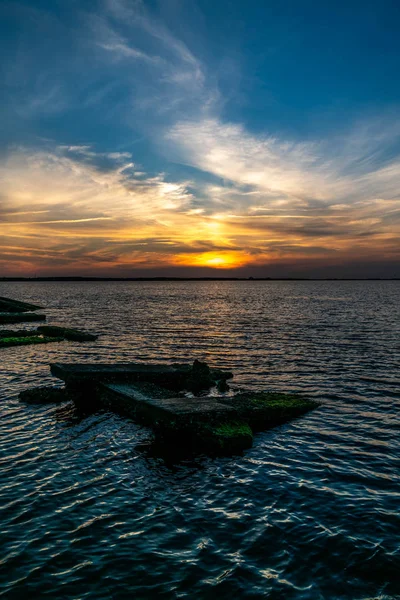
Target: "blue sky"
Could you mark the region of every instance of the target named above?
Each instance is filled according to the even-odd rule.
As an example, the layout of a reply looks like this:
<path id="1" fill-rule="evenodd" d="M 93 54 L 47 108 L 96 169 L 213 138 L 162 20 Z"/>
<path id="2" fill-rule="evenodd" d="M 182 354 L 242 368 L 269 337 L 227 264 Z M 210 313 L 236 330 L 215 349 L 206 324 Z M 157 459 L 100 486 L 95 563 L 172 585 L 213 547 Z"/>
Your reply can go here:
<path id="1" fill-rule="evenodd" d="M 0 8 L 0 68 L 2 87 L 0 98 L 0 234 L 4 240 L 0 254 L 0 272 L 12 275 L 50 274 L 119 275 L 155 274 L 293 276 L 400 276 L 400 79 L 399 2 L 322 1 L 162 0 L 38 1 L 3 2 Z"/>

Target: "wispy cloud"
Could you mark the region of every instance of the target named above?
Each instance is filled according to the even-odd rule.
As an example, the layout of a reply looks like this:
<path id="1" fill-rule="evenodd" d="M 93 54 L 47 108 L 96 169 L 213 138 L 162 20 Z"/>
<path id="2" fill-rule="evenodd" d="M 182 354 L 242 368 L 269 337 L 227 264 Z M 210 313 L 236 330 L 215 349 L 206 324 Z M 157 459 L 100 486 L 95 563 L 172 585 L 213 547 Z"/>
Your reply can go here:
<path id="1" fill-rule="evenodd" d="M 389 143 L 400 139 L 400 122 L 387 129 L 385 139 L 376 139 L 368 137 L 363 129 L 345 133 L 323 141 L 302 143 L 262 135 L 256 136 L 247 133 L 242 126 L 223 122 L 216 118 L 206 120 L 177 122 L 166 134 L 166 139 L 177 160 L 225 180 L 244 187 L 243 194 L 247 197 L 262 192 L 270 196 L 272 205 L 274 197 L 282 206 L 286 201 L 291 204 L 319 201 L 329 204 L 365 199 L 372 199 L 377 196 L 390 198 L 397 194 L 400 171 L 400 156 L 390 159 L 385 164 L 376 169 L 376 161 L 371 161 L 371 156 L 376 154 Z"/>

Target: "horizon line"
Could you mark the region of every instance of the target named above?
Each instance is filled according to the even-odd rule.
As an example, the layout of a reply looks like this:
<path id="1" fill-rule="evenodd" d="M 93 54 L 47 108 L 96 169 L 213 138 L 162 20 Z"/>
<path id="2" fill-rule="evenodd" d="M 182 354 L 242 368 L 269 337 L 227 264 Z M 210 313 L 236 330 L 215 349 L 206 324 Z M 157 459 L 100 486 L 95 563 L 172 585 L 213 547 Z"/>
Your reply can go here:
<path id="1" fill-rule="evenodd" d="M 0 277 L 0 282 L 16 282 L 20 281 L 39 282 L 53 281 L 60 282 L 83 281 L 93 282 L 94 281 L 400 281 L 400 277 L 366 277 L 362 278 L 348 277 L 288 277 L 214 277 L 209 276 L 201 277 L 181 277 L 167 276 L 145 277 L 108 277 L 86 276 L 50 276 L 28 277 L 17 276 L 13 277 L 7 276 L 5 277 Z"/>

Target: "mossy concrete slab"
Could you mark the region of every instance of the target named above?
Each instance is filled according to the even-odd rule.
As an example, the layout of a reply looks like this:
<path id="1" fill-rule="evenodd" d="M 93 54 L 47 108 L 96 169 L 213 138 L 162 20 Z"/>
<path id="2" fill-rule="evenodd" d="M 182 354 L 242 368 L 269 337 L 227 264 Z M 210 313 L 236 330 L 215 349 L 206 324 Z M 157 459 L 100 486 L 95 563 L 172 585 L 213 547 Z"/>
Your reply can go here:
<path id="1" fill-rule="evenodd" d="M 31 335 L 32 336 L 12 337 L 0 337 L 0 349 L 9 347 L 43 344 L 64 341 L 64 338 L 48 337 L 43 336 Z"/>
<path id="2" fill-rule="evenodd" d="M 23 322 L 43 321 L 46 320 L 46 316 L 42 314 L 30 312 L 17 313 L 5 312 L 0 312 L 0 324 L 7 324 Z"/>
<path id="3" fill-rule="evenodd" d="M 188 449 L 215 454 L 232 454 L 251 447 L 253 440 L 253 434 L 248 424 L 239 417 L 236 409 L 219 401 L 217 397 L 211 396 L 205 396 L 192 398 L 184 397 L 156 397 L 146 395 L 141 388 L 134 384 L 100 384 L 97 389 L 98 396 L 103 406 L 112 410 L 126 414 L 137 421 L 153 428 L 157 438 L 170 445 L 178 446 L 182 449 Z"/>
<path id="4" fill-rule="evenodd" d="M 225 401 L 235 408 L 240 416 L 250 425 L 253 431 L 261 431 L 282 424 L 302 415 L 320 406 L 319 403 L 304 397 L 298 394 L 288 394 L 276 392 L 242 392 L 230 397 L 227 397 Z"/>
<path id="5" fill-rule="evenodd" d="M 15 300 L 10 298 L 4 297 L 0 297 L 0 311 L 21 313 L 22 312 L 40 310 L 42 307 L 32 304 Z"/>

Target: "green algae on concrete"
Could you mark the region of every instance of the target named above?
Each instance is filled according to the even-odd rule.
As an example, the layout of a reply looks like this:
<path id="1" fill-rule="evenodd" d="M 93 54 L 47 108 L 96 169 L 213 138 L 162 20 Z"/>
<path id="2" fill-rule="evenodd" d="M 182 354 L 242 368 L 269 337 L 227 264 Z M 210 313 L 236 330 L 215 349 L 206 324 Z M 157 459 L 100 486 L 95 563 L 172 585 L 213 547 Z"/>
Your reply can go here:
<path id="1" fill-rule="evenodd" d="M 77 341 L 81 342 L 86 341 L 95 341 L 98 337 L 97 335 L 75 329 L 59 326 L 47 325 L 37 327 L 38 332 L 44 335 L 52 337 L 61 337 L 67 340 L 72 341 Z"/>
<path id="2" fill-rule="evenodd" d="M 31 345 L 42 344 L 54 342 L 64 341 L 64 338 L 57 337 L 49 337 L 34 335 L 29 336 L 0 337 L 0 348 L 12 347 L 14 346 Z"/>
<path id="3" fill-rule="evenodd" d="M 4 312 L 0 312 L 0 324 L 7 324 L 23 322 L 42 321 L 46 320 L 46 316 L 42 314 L 28 312 L 20 313 Z"/>
<path id="4" fill-rule="evenodd" d="M 239 415 L 247 422 L 254 431 L 260 431 L 284 423 L 302 415 L 320 406 L 318 402 L 309 399 L 297 394 L 288 394 L 276 392 L 242 392 L 226 399 L 227 402 L 237 410 Z"/>
<path id="5" fill-rule="evenodd" d="M 198 428 L 196 434 L 196 444 L 211 452 L 231 454 L 242 451 L 251 447 L 253 442 L 253 433 L 249 425 L 245 421 L 237 420 L 220 423 L 203 425 Z"/>
<path id="6" fill-rule="evenodd" d="M 19 399 L 24 402 L 32 404 L 38 404 L 59 403 L 72 400 L 70 395 L 66 388 L 60 388 L 49 386 L 44 386 L 22 391 L 19 395 Z"/>

